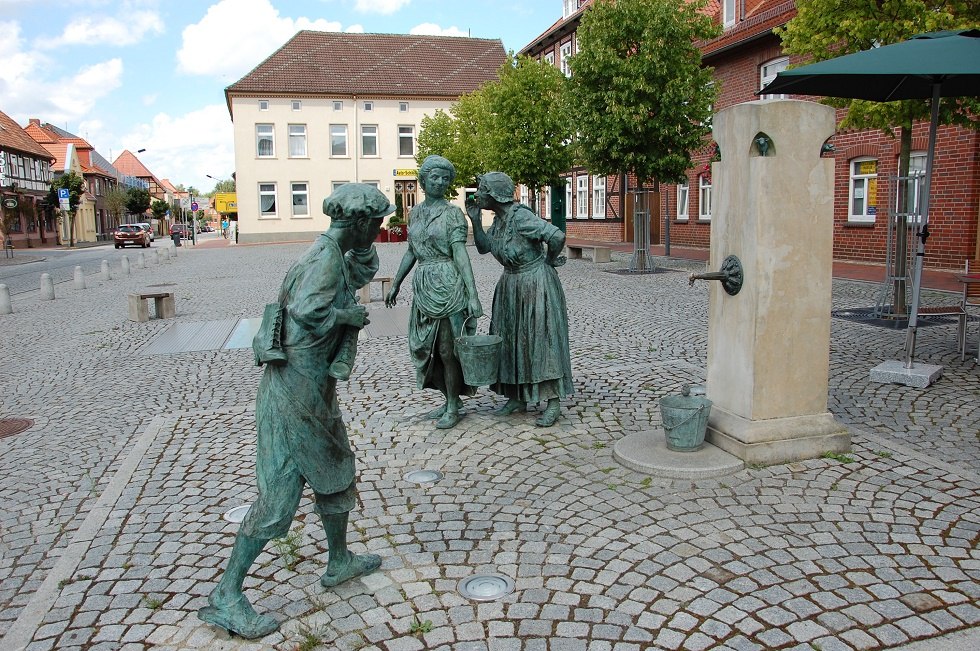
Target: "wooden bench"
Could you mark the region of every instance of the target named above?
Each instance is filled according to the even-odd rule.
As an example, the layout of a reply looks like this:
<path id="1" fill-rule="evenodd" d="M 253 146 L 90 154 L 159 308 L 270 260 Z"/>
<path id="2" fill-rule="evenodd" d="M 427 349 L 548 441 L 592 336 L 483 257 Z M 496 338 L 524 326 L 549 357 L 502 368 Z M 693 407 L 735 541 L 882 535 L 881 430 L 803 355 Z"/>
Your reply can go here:
<path id="1" fill-rule="evenodd" d="M 606 263 L 611 262 L 611 249 L 607 247 L 595 246 L 575 246 L 569 245 L 567 259 L 583 259 L 583 249 L 592 249 L 592 261 L 595 263 Z"/>
<path id="2" fill-rule="evenodd" d="M 149 320 L 148 300 L 152 299 L 154 303 L 154 318 L 165 319 L 175 317 L 175 294 L 171 292 L 144 292 L 142 293 L 132 293 L 128 295 L 129 319 L 138 322 L 145 322 Z"/>
<path id="3" fill-rule="evenodd" d="M 374 277 L 369 283 L 358 290 L 359 299 L 360 304 L 369 304 L 371 301 L 371 283 L 381 283 L 382 301 L 390 290 L 392 283 L 392 277 Z"/>

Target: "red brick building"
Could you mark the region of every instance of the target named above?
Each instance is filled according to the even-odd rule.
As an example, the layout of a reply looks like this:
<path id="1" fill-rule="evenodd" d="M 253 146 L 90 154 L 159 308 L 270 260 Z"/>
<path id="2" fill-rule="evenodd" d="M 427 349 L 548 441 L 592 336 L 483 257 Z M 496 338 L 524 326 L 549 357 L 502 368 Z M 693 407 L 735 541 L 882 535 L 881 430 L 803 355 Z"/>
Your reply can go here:
<path id="1" fill-rule="evenodd" d="M 885 262 L 890 178 L 897 175 L 899 140 L 877 130 L 839 131 L 829 142 L 834 146 L 835 172 L 834 255 L 837 259 L 876 263 Z M 721 36 L 700 45 L 705 65 L 713 67 L 719 88 L 716 111 L 738 103 L 761 99 L 754 94 L 775 74 L 798 59 L 784 55 L 773 29 L 785 24 L 797 14 L 794 0 L 710 0 L 706 10 L 724 27 Z M 931 268 L 961 269 L 965 259 L 980 259 L 978 220 L 980 209 L 980 133 L 959 127 L 940 127 L 937 141 L 930 214 L 930 236 L 925 264 Z M 575 168 L 566 176 L 567 228 L 570 237 L 616 242 L 631 241 L 632 230 L 629 192 L 635 179 L 597 179 L 583 168 Z M 711 141 L 694 154 L 686 185 L 664 187 L 660 210 L 670 221 L 670 236 L 672 245 L 707 248 L 710 235 L 712 186 L 708 164 L 716 150 Z M 563 17 L 520 52 L 560 65 L 577 50 L 576 29 L 591 0 L 563 0 Z M 913 125 L 913 170 L 924 168 L 928 124 L 924 122 Z M 663 217 L 651 225 L 652 243 L 663 242 Z M 596 198 L 604 193 L 606 210 L 596 209 Z M 838 122 L 845 116 L 844 111 L 838 111 Z M 815 99 L 794 95 L 792 99 Z"/>

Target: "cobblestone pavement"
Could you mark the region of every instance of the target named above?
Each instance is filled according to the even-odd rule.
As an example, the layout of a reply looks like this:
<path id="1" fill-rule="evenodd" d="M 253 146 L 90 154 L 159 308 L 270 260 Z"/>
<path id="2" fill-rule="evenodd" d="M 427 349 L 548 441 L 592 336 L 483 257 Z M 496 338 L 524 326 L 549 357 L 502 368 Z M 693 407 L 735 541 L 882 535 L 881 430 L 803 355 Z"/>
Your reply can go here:
<path id="1" fill-rule="evenodd" d="M 484 391 L 466 402 L 466 416 L 456 430 L 439 431 L 423 415 L 437 404 L 435 394 L 416 390 L 403 335 L 362 340 L 354 377 L 340 395 L 359 462 L 361 506 L 352 514 L 351 547 L 383 555 L 381 571 L 330 592 L 318 587 L 326 556 L 322 533 L 306 499 L 290 536 L 266 548 L 246 585 L 256 607 L 284 619 L 283 631 L 247 644 L 201 623 L 194 617 L 225 563 L 237 525 L 222 520 L 223 512 L 254 499 L 254 396 L 260 374 L 246 349 L 149 356 L 144 350 L 172 321 L 128 322 L 125 293 L 148 286 L 169 287 L 176 292 L 178 323 L 258 316 L 303 244 L 180 250 L 176 259 L 103 282 L 90 275 L 88 290 L 59 285 L 57 301 L 40 301 L 35 291 L 13 297 L 14 314 L 0 317 L 0 418 L 31 418 L 35 426 L 0 442 L 0 632 L 2 649 L 293 649 L 319 638 L 324 648 L 408 651 L 425 648 L 629 651 L 635 649 L 880 649 L 926 639 L 953 651 L 944 634 L 976 635 L 980 621 L 980 382 L 976 363 L 955 353 L 955 324 L 920 328 L 917 359 L 945 365 L 945 377 L 927 390 L 868 382 L 870 367 L 898 356 L 905 333 L 833 320 L 829 409 L 853 431 L 850 455 L 744 470 L 728 477 L 694 482 L 651 478 L 616 464 L 611 449 L 620 437 L 660 425 L 657 400 L 705 377 L 707 302 L 704 287 L 688 288 L 685 272 L 624 276 L 606 272 L 627 262 L 620 254 L 610 266 L 574 260 L 560 270 L 569 303 L 576 392 L 555 428 L 533 428 L 534 413 L 499 418 L 489 412 L 500 401 Z M 487 570 L 514 578 L 516 591 L 497 602 L 473 602 L 455 593 L 460 578 Z M 872 306 L 877 286 L 835 280 L 834 308 Z M 488 308 L 500 267 L 471 250 L 481 295 Z M 414 469 L 440 469 L 445 478 L 433 484 L 412 484 L 402 477 Z M 405 245 L 384 245 L 381 275 L 393 275 Z M 703 264 L 661 259 L 657 263 L 678 271 L 703 268 Z M 387 318 L 375 284 L 374 321 Z"/>

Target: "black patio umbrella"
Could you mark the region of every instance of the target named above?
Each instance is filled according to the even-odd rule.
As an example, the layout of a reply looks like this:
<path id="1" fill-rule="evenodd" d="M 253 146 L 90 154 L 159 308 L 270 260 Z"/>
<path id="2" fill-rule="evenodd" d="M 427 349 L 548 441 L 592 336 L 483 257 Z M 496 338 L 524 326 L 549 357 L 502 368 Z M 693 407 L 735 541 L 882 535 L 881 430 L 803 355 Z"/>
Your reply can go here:
<path id="1" fill-rule="evenodd" d="M 917 234 L 918 244 L 913 275 L 913 287 L 905 354 L 905 368 L 911 368 L 915 342 L 925 244 L 927 238 L 931 182 L 941 97 L 980 97 L 980 28 L 922 34 L 902 42 L 859 52 L 781 72 L 759 94 L 789 93 L 885 102 L 909 99 L 931 99 L 931 117 L 921 209 L 922 215 Z"/>

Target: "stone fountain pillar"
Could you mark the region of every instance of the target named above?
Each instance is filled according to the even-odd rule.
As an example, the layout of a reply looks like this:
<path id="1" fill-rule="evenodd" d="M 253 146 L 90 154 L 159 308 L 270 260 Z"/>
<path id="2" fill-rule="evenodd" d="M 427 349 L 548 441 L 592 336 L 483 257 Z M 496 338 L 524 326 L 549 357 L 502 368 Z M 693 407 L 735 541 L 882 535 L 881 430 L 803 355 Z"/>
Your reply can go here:
<path id="1" fill-rule="evenodd" d="M 723 110 L 714 117 L 714 136 L 723 157 L 712 166 L 714 191 L 709 270 L 718 270 L 727 256 L 736 255 L 741 262 L 744 282 L 737 294 L 731 296 L 720 283 L 710 282 L 707 364 L 707 396 L 713 403 L 706 440 L 752 465 L 781 463 L 849 449 L 850 435 L 827 410 L 831 299 L 834 160 L 820 157 L 822 144 L 835 132 L 835 109 L 812 102 L 783 100 L 741 103 Z"/>

